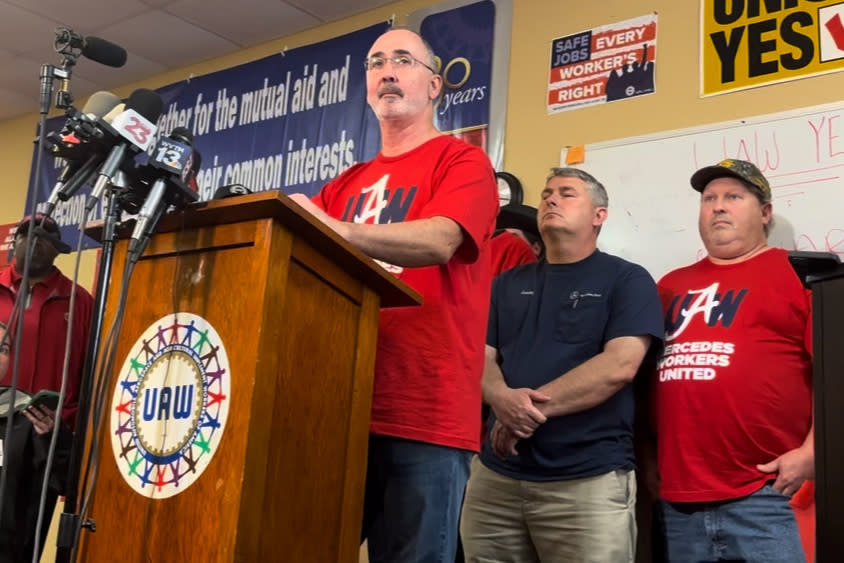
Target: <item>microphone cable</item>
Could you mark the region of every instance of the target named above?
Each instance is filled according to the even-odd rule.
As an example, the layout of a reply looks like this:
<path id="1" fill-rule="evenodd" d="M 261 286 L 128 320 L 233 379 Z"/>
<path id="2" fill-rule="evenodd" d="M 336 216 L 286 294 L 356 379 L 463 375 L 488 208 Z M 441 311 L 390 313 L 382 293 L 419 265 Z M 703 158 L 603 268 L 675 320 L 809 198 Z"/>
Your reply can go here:
<path id="1" fill-rule="evenodd" d="M 42 108 L 40 112 L 36 158 L 29 213 L 29 224 L 27 234 L 27 244 L 23 272 L 19 272 L 21 276 L 20 284 L 12 311 L 13 315 L 9 318 L 7 332 L 12 331 L 13 323 L 17 320 L 15 339 L 12 343 L 12 352 L 14 356 L 11 385 L 9 391 L 9 408 L 6 418 L 6 425 L 2 448 L 6 448 L 12 436 L 12 421 L 15 413 L 14 404 L 19 379 L 20 347 L 23 336 L 23 323 L 25 316 L 26 303 L 30 295 L 29 283 L 31 263 L 35 245 L 36 235 L 34 227 L 36 222 L 38 185 L 40 185 L 47 124 L 47 108 Z M 0 515 L 3 515 L 3 504 L 6 499 L 7 471 L 8 463 L 4 455 L 4 462 L 0 470 Z"/>
<path id="2" fill-rule="evenodd" d="M 41 535 L 40 531 L 43 523 L 51 474 L 61 426 L 68 379 L 72 340 L 75 324 L 77 290 L 82 248 L 84 237 L 84 227 L 88 219 L 83 215 L 79 225 L 79 233 L 77 241 L 75 266 L 72 281 L 67 322 L 68 326 L 66 331 L 61 384 L 59 393 L 58 406 L 55 412 L 54 424 L 42 483 L 38 507 L 35 541 L 32 557 L 32 563 L 38 563 L 40 556 L 40 543 Z M 84 429 L 77 429 L 77 431 L 84 431 Z M 66 475 L 62 481 L 66 481 Z"/>
<path id="3" fill-rule="evenodd" d="M 180 245 L 176 243 L 174 255 L 175 263 L 173 269 L 173 275 L 170 294 L 171 300 L 171 310 L 174 316 L 174 323 L 179 323 L 178 313 L 180 312 L 179 300 L 179 281 L 183 276 L 185 266 L 182 260 L 183 255 L 183 251 Z M 141 533 L 144 538 L 148 538 L 151 525 L 153 502 L 146 502 L 145 505 L 143 523 Z M 181 212 L 179 216 L 180 220 L 178 231 L 180 238 L 186 230 L 185 213 Z M 143 560 L 150 560 L 149 549 L 149 542 L 143 542 L 144 549 Z M 168 358 L 167 368 L 165 372 L 165 376 L 164 385 L 167 385 L 171 373 L 169 367 L 172 356 Z M 153 488 L 148 499 L 151 501 L 155 499 L 155 489 Z M 167 425 L 170 421 L 165 421 L 165 434 L 167 434 Z"/>
<path id="4" fill-rule="evenodd" d="M 104 354 L 99 363 L 95 378 L 96 388 L 91 419 L 91 443 L 79 495 L 83 500 L 79 515 L 71 561 L 75 560 L 79 544 L 78 538 L 85 520 L 98 474 L 99 459 L 101 444 L 101 426 L 103 422 L 103 407 L 108 388 L 108 379 L 113 369 L 119 335 L 123 320 L 130 282 L 134 269 L 135 263 L 126 259 L 122 276 L 122 285 L 115 314 L 103 348 Z"/>

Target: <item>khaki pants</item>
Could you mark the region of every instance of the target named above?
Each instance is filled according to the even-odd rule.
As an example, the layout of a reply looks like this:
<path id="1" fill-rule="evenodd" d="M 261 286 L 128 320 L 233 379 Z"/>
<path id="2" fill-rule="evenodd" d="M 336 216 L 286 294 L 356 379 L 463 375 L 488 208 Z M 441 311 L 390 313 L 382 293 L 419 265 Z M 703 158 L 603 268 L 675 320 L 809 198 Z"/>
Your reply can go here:
<path id="1" fill-rule="evenodd" d="M 620 470 L 589 478 L 549 482 L 520 481 L 496 473 L 487 468 L 475 456 L 467 488 L 460 528 L 466 563 L 587 563 L 633 563 L 636 540 L 635 506 L 636 484 L 634 472 Z"/>

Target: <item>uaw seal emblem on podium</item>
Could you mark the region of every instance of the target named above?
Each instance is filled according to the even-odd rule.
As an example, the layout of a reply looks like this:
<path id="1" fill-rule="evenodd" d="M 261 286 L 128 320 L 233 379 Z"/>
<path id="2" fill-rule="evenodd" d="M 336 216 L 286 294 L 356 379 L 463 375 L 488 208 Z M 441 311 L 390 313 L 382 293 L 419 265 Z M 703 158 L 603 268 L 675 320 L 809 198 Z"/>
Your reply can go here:
<path id="1" fill-rule="evenodd" d="M 199 478 L 212 459 L 224 432 L 230 399 L 230 370 L 224 345 L 214 328 L 203 318 L 192 313 L 180 312 L 168 315 L 151 324 L 135 342 L 125 360 L 119 373 L 112 400 L 110 428 L 113 453 L 121 474 L 131 488 L 141 495 L 152 498 L 168 498 L 184 491 Z"/>

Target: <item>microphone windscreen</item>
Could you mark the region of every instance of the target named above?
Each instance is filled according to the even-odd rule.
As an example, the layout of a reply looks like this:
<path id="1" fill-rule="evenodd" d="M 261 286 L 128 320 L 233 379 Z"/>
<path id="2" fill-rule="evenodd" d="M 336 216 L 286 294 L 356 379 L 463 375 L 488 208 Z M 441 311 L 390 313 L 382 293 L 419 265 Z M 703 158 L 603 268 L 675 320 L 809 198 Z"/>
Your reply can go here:
<path id="1" fill-rule="evenodd" d="M 231 185 L 223 186 L 217 189 L 214 194 L 214 199 L 220 199 L 242 195 L 249 194 L 253 192 L 241 184 L 233 184 Z"/>
<path id="2" fill-rule="evenodd" d="M 127 58 L 127 53 L 123 48 L 115 44 L 100 38 L 92 36 L 86 37 L 81 51 L 83 56 L 89 59 L 107 66 L 116 67 L 121 67 L 125 65 Z"/>
<path id="3" fill-rule="evenodd" d="M 183 126 L 179 126 L 174 128 L 168 136 L 172 139 L 192 146 L 194 138 L 193 135 L 189 129 Z"/>
<path id="4" fill-rule="evenodd" d="M 97 120 L 104 116 L 121 103 L 119 98 L 111 92 L 105 91 L 98 91 L 90 96 L 82 110 L 83 114 L 93 114 Z"/>
<path id="5" fill-rule="evenodd" d="M 163 101 L 159 94 L 151 90 L 141 88 L 133 91 L 127 100 L 125 109 L 135 111 L 149 121 L 153 123 L 157 122 L 163 111 Z"/>
<path id="6" fill-rule="evenodd" d="M 118 103 L 113 109 L 103 116 L 103 120 L 107 123 L 111 123 L 115 119 L 117 115 L 121 114 L 125 110 L 126 104 L 122 103 Z"/>

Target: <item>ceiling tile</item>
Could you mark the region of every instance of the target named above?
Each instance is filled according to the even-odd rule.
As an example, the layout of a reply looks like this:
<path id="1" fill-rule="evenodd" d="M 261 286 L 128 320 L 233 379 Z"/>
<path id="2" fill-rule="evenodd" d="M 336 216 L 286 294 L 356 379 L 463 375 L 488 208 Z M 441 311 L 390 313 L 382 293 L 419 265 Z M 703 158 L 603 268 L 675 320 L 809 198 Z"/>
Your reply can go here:
<path id="1" fill-rule="evenodd" d="M 179 0 L 140 0 L 145 4 L 150 7 L 155 8 L 163 8 L 168 6 L 177 2 Z M 274 1 L 276 0 L 269 0 Z"/>
<path id="2" fill-rule="evenodd" d="M 171 14 L 158 10 L 154 10 L 125 20 L 102 30 L 104 36 L 120 38 L 120 44 L 129 51 L 170 68 L 183 66 L 226 54 L 238 49 L 237 45 Z"/>
<path id="3" fill-rule="evenodd" d="M 391 0 L 287 0 L 287 3 L 297 7 L 325 21 L 335 21 L 351 15 L 358 14 L 379 7 L 390 4 Z"/>
<path id="4" fill-rule="evenodd" d="M 8 3 L 2 3 L 0 7 L 0 37 L 2 37 L 2 44 L 4 48 L 14 53 L 21 53 L 37 49 L 40 45 L 47 45 L 52 47 L 55 35 L 54 30 L 57 22 Z"/>
<path id="5" fill-rule="evenodd" d="M 32 111 L 38 111 L 40 84 L 39 73 L 40 65 L 35 61 L 19 55 L 12 55 L 0 53 L 0 68 L 4 68 L 4 72 L 0 74 L 0 88 L 14 92 L 23 97 L 32 100 Z M 71 92 L 77 100 L 82 99 L 98 88 L 95 83 L 73 74 L 70 85 Z M 54 79 L 53 92 L 57 91 L 60 83 Z"/>
<path id="6" fill-rule="evenodd" d="M 152 77 L 167 71 L 168 67 L 162 64 L 148 59 L 130 51 L 127 55 L 127 64 L 119 69 L 93 63 L 84 66 L 80 65 L 74 73 L 74 76 L 79 76 L 96 84 L 102 89 L 114 88 Z"/>
<path id="7" fill-rule="evenodd" d="M 151 8 L 140 0 L 118 0 L 106 2 L 102 0 L 74 0 L 70 3 L 66 0 L 4 0 L 9 3 L 31 12 L 39 14 L 62 25 L 70 27 L 81 35 L 96 35 L 97 30 L 129 17 L 139 14 Z"/>
<path id="8" fill-rule="evenodd" d="M 60 66 L 62 58 L 53 48 L 56 26 L 67 25 L 81 35 L 93 35 L 113 42 L 128 50 L 128 62 L 123 68 L 114 69 L 83 58 L 79 59 L 72 72 L 71 89 L 79 104 L 95 90 L 113 89 L 150 78 L 172 69 L 193 64 L 272 39 L 290 35 L 318 25 L 388 4 L 383 0 L 74 0 L 0 0 L 0 68 L 4 69 L 4 76 L 0 77 L 0 120 L 38 110 L 33 105 L 31 92 L 37 92 L 40 66 L 45 63 Z"/>
<path id="9" fill-rule="evenodd" d="M 308 28 L 320 25 L 322 21 L 295 7 L 280 1 L 270 2 L 266 0 L 238 0 L 236 7 L 238 17 L 232 18 L 232 4 L 230 0 L 180 0 L 167 7 L 166 11 L 180 17 L 241 46 L 249 46 L 292 34 Z"/>

